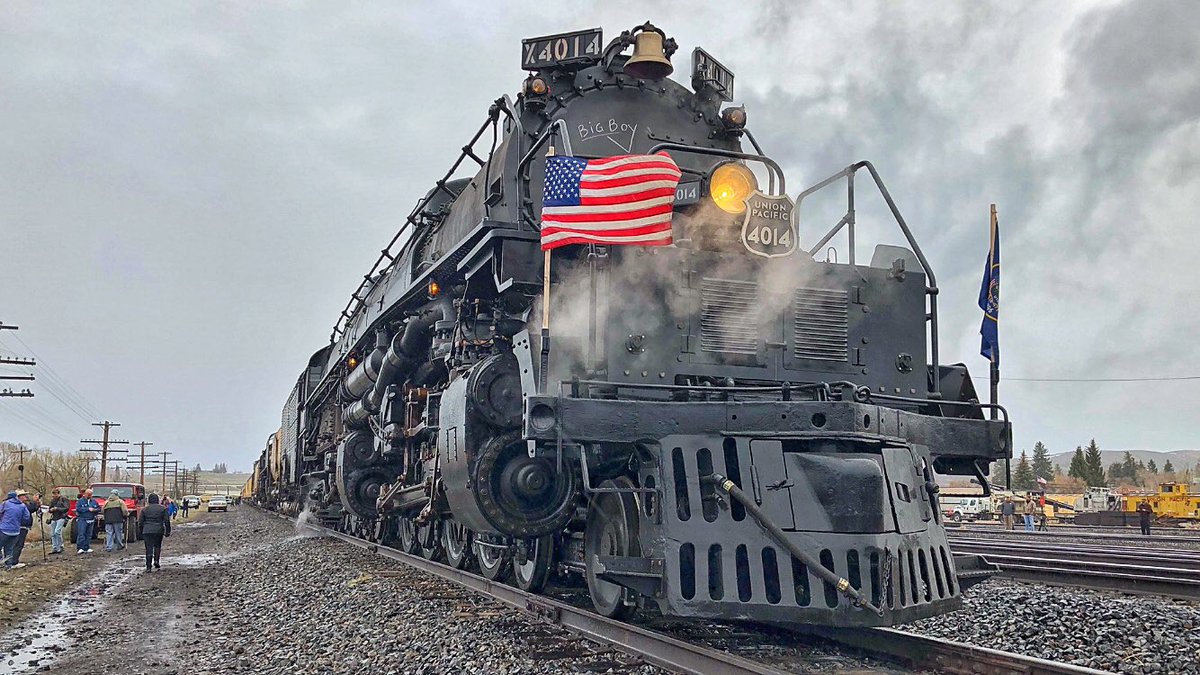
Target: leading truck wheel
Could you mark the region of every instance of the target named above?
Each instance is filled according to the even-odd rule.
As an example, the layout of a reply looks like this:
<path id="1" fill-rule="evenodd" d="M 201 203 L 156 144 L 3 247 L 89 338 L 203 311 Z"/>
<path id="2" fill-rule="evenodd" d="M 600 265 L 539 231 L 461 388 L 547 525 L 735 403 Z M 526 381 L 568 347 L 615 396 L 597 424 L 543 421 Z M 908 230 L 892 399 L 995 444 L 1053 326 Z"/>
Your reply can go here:
<path id="1" fill-rule="evenodd" d="M 522 543 L 526 548 L 526 561 L 523 565 L 513 561 L 513 575 L 516 586 L 526 592 L 537 593 L 544 589 L 550 577 L 553 568 L 554 548 L 554 538 L 552 534 Z"/>
<path id="2" fill-rule="evenodd" d="M 600 578 L 598 556 L 640 557 L 637 500 L 632 492 L 600 492 L 595 495 L 589 504 L 584 536 L 585 550 L 585 574 L 589 592 L 597 613 L 610 618 L 625 619 L 636 609 L 636 595 L 632 590 Z M 635 487 L 630 479 L 624 476 L 602 482 L 601 489 L 630 489 Z"/>
<path id="3" fill-rule="evenodd" d="M 137 542 L 136 525 L 136 518 L 133 514 L 126 518 L 124 535 L 125 543 L 130 544 Z"/>

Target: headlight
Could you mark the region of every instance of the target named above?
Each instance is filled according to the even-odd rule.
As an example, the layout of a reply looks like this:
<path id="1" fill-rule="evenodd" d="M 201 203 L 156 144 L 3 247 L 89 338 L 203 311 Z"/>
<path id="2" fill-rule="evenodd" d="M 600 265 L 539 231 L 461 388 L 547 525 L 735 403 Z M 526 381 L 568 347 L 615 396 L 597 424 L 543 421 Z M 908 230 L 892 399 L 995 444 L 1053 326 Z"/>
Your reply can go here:
<path id="1" fill-rule="evenodd" d="M 709 194 L 714 203 L 725 212 L 732 214 L 743 214 L 746 208 L 745 201 L 758 187 L 756 178 L 749 168 L 743 164 L 735 162 L 728 162 L 718 166 L 711 174 L 709 180 Z"/>

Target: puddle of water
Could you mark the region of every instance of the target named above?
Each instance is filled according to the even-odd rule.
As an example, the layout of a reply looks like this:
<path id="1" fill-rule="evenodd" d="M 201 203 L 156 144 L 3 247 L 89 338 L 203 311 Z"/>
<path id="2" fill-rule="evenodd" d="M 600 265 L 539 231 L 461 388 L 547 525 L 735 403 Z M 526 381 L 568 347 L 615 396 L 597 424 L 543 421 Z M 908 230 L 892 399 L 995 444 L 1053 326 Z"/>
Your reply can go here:
<path id="1" fill-rule="evenodd" d="M 173 522 L 172 529 L 181 528 L 185 528 L 190 529 L 194 528 L 217 527 L 226 527 L 228 523 L 222 522 L 186 522 L 174 524 Z"/>
<path id="2" fill-rule="evenodd" d="M 4 656 L 0 657 L 0 675 L 12 675 L 35 672 L 49 666 L 61 651 L 65 651 L 72 640 L 66 632 L 72 617 L 80 615 L 98 616 L 105 602 L 138 574 L 141 568 L 135 563 L 131 568 L 130 561 L 137 558 L 122 559 L 117 566 L 108 569 L 69 591 L 63 597 L 24 621 L 3 637 Z"/>

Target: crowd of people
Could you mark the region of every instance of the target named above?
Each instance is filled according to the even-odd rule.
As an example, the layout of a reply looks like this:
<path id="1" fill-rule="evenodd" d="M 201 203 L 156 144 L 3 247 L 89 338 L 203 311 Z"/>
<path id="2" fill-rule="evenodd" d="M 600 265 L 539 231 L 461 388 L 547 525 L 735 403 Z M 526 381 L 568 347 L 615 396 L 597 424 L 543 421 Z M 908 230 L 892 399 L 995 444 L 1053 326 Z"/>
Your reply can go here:
<path id="1" fill-rule="evenodd" d="M 11 491 L 0 505 L 0 551 L 6 571 L 24 567 L 28 564 L 20 561 L 28 534 L 35 523 L 42 527 L 48 519 L 51 549 L 46 555 L 63 554 L 65 546 L 64 534 L 71 519 L 71 502 L 55 487 L 43 513 L 42 494 L 31 494 L 23 489 Z M 97 534 L 96 527 L 99 520 L 103 519 L 106 551 L 115 552 L 125 549 L 127 536 L 125 527 L 132 511 L 117 489 L 112 490 L 102 502 L 93 496 L 93 489 L 82 490 L 74 505 L 76 554 L 92 554 L 91 542 Z M 167 497 L 152 493 L 138 512 L 135 526 L 138 534 L 145 544 L 146 571 L 159 570 L 163 539 L 171 535 L 171 521 L 181 514 L 183 518 L 188 518 L 189 506 L 186 499 L 180 503 Z"/>

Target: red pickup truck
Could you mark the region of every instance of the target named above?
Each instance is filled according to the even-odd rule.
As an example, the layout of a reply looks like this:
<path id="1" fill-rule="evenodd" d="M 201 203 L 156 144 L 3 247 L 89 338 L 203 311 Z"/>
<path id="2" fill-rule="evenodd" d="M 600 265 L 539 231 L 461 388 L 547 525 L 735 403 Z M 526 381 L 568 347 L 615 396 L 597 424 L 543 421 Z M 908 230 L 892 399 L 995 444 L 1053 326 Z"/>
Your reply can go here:
<path id="1" fill-rule="evenodd" d="M 93 496 L 102 509 L 104 504 L 113 490 L 117 491 L 119 496 L 125 503 L 129 510 L 125 525 L 125 543 L 132 543 L 140 539 L 137 530 L 137 519 L 141 509 L 146 506 L 146 492 L 143 484 L 126 482 L 106 482 L 92 484 Z M 73 542 L 76 538 L 76 503 L 80 493 L 78 489 L 59 486 L 60 493 L 70 500 L 69 515 L 71 519 L 68 536 Z M 103 537 L 104 531 L 103 511 L 97 516 L 94 537 Z M 68 495 L 69 488 L 74 490 L 74 496 Z"/>

